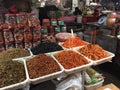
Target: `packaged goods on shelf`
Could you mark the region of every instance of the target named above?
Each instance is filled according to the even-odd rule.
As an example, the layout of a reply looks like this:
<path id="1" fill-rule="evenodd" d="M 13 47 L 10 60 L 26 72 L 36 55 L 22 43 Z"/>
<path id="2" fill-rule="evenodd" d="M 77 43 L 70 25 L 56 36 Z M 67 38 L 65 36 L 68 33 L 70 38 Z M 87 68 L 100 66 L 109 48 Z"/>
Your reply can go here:
<path id="1" fill-rule="evenodd" d="M 58 25 L 61 26 L 65 24 L 64 20 L 62 18 L 58 18 Z"/>
<path id="2" fill-rule="evenodd" d="M 40 22 L 36 15 L 34 14 L 36 13 L 27 13 L 28 17 L 28 23 L 30 27 L 40 27 Z"/>
<path id="3" fill-rule="evenodd" d="M 3 20 L 1 16 L 0 19 L 1 19 L 0 30 L 0 36 L 1 34 L 0 42 L 4 43 L 3 42 L 4 40 L 5 50 L 6 50 L 10 48 L 15 48 L 13 47 L 20 48 L 18 47 L 23 48 L 29 48 L 33 47 L 33 43 L 35 45 L 38 41 L 38 44 L 40 40 L 41 42 L 41 37 L 40 24 L 39 19 L 33 14 L 35 13 L 19 13 L 15 14 L 5 14 L 5 20 L 3 17 Z M 3 50 L 3 47 L 0 48 Z M 32 43 L 27 43 L 30 42 Z M 39 37 L 38 35 L 39 33 Z M 2 39 L 3 37 L 3 41 Z M 4 35 L 1 35 L 2 34 Z"/>
<path id="4" fill-rule="evenodd" d="M 16 14 L 5 14 L 5 22 L 8 26 L 9 25 L 10 28 L 14 28 L 17 24 L 16 18 Z"/>
<path id="5" fill-rule="evenodd" d="M 26 25 L 28 25 L 28 19 L 26 18 L 28 18 L 26 14 L 21 14 L 23 13 L 19 14 L 16 14 L 16 18 L 18 27 L 22 28 Z"/>
<path id="6" fill-rule="evenodd" d="M 52 27 L 53 26 L 57 26 L 58 24 L 57 25 L 57 20 L 55 19 L 51 19 L 50 23 Z"/>
<path id="7" fill-rule="evenodd" d="M 54 34 L 60 33 L 60 26 L 55 26 L 54 32 L 56 33 Z"/>

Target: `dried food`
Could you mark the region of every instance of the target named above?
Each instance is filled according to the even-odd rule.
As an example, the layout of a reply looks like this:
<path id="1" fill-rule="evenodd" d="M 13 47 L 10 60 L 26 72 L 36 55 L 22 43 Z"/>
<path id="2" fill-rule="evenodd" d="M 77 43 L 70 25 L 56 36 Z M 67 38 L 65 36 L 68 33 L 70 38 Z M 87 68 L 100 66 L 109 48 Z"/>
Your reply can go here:
<path id="1" fill-rule="evenodd" d="M 1 61 L 0 64 L 0 88 L 14 84 L 24 81 L 26 77 L 25 75 L 25 71 L 24 66 L 22 63 L 15 61 L 11 61 L 13 60 L 9 61 Z"/>
<path id="2" fill-rule="evenodd" d="M 104 49 L 98 45 L 96 44 L 89 44 L 79 49 L 78 51 L 87 57 L 93 60 L 98 60 L 104 58 L 108 56 Z"/>
<path id="3" fill-rule="evenodd" d="M 32 53 L 35 55 L 42 53 L 46 53 L 56 51 L 63 50 L 63 48 L 59 45 L 57 43 L 51 42 L 45 42 L 47 43 L 43 43 L 39 44 L 36 46 L 32 48 L 31 49 Z"/>
<path id="4" fill-rule="evenodd" d="M 69 69 L 79 66 L 81 66 L 85 64 L 88 64 L 89 63 L 84 57 L 77 53 L 71 50 L 67 50 L 69 51 L 63 51 L 58 53 L 54 55 L 57 60 L 65 67 L 63 68 Z"/>
<path id="5" fill-rule="evenodd" d="M 58 71 L 60 71 L 60 67 L 58 65 L 51 57 L 44 54 L 40 54 L 32 58 L 30 58 L 27 62 L 27 66 L 29 75 L 31 79 L 35 78 L 49 74 L 54 73 Z"/>
<path id="6" fill-rule="evenodd" d="M 4 60 L 11 60 L 15 58 L 26 57 L 24 56 L 29 56 L 30 54 L 28 50 L 26 50 L 19 48 L 13 48 L 9 49 L 0 53 L 0 62 L 2 60 L 6 61 Z"/>
<path id="7" fill-rule="evenodd" d="M 72 37 L 70 38 L 63 43 L 62 46 L 66 48 L 71 48 L 85 45 L 87 44 L 84 42 L 82 41 L 84 40 L 82 40 L 78 37 Z"/>

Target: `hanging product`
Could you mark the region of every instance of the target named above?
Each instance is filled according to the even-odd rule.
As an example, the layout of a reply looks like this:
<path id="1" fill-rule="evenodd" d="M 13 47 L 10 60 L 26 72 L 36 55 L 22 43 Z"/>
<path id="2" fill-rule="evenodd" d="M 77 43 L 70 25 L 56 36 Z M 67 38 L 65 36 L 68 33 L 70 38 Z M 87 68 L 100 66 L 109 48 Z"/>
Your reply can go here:
<path id="1" fill-rule="evenodd" d="M 60 26 L 56 26 L 55 29 L 55 34 L 59 33 L 60 31 Z"/>
<path id="2" fill-rule="evenodd" d="M 33 41 L 33 47 L 39 45 L 37 44 L 41 43 L 41 33 L 40 28 L 34 28 L 36 27 L 32 28 L 32 34 L 33 38 L 32 43 Z"/>
<path id="3" fill-rule="evenodd" d="M 55 19 L 51 19 L 51 26 L 57 26 L 57 20 Z"/>
<path id="4" fill-rule="evenodd" d="M 25 48 L 31 48 L 32 46 L 32 33 L 29 27 L 25 27 L 24 30 L 24 40 Z"/>
<path id="5" fill-rule="evenodd" d="M 23 29 L 17 28 L 15 28 L 13 33 L 14 35 L 15 42 L 15 46 L 18 48 L 23 48 L 23 39 L 24 41 L 23 34 Z"/>
<path id="6" fill-rule="evenodd" d="M 37 27 L 35 26 L 40 27 L 40 22 L 36 15 L 34 14 L 36 13 L 28 13 L 28 22 L 30 27 Z"/>
<path id="7" fill-rule="evenodd" d="M 66 24 L 65 23 L 62 27 L 61 25 L 60 31 L 62 32 L 66 32 L 67 30 Z"/>
<path id="8" fill-rule="evenodd" d="M 7 29 L 3 29 L 3 33 L 5 42 L 6 49 L 14 47 L 14 37 L 12 31 L 13 30 Z"/>
<path id="9" fill-rule="evenodd" d="M 14 14 L 5 14 L 5 23 L 8 24 L 9 28 L 14 28 L 17 24 L 16 19 L 16 15 Z"/>
<path id="10" fill-rule="evenodd" d="M 16 14 L 16 18 L 18 27 L 22 28 L 23 26 L 28 25 L 28 18 L 26 14 Z"/>
<path id="11" fill-rule="evenodd" d="M 63 24 L 64 26 L 64 20 L 61 18 L 59 18 L 58 21 L 58 25 L 62 26 Z"/>

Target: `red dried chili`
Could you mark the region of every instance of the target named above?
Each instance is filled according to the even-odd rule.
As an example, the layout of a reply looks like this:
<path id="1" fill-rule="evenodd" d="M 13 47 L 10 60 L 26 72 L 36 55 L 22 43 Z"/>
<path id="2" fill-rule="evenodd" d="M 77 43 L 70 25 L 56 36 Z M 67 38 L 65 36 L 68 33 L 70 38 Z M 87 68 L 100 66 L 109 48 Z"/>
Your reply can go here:
<path id="1" fill-rule="evenodd" d="M 84 40 L 82 40 L 78 37 L 72 37 L 70 38 L 63 43 L 62 46 L 66 48 L 78 47 L 79 46 L 86 45 L 85 41 L 84 43 L 83 41 Z"/>
<path id="2" fill-rule="evenodd" d="M 58 53 L 54 55 L 57 60 L 65 67 L 63 68 L 69 69 L 79 66 L 90 63 L 84 58 L 84 57 L 77 53 L 71 50 L 67 50 L 69 51 L 63 51 Z"/>

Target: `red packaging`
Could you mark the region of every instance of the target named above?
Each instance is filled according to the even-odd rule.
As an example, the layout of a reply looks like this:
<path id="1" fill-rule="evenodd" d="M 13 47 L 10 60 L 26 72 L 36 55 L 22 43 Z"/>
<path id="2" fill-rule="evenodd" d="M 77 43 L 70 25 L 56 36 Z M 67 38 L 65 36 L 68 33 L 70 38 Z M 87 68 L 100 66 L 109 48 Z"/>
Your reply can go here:
<path id="1" fill-rule="evenodd" d="M 35 14 L 36 13 L 28 13 L 28 19 L 30 28 L 31 27 L 40 27 L 40 22 L 38 18 Z"/>
<path id="2" fill-rule="evenodd" d="M 41 39 L 41 35 L 40 28 L 34 28 L 32 29 L 33 31 L 33 42 L 39 41 Z"/>
<path id="3" fill-rule="evenodd" d="M 3 32 L 4 31 L 0 30 L 0 44 L 3 44 L 4 43 L 4 39 Z"/>
<path id="4" fill-rule="evenodd" d="M 29 27 L 25 27 L 23 32 L 24 32 L 23 36 L 24 34 L 24 42 L 31 42 L 32 40 L 32 32 Z"/>
<path id="5" fill-rule="evenodd" d="M 3 29 L 3 32 L 5 43 L 14 43 L 14 39 L 12 31 L 9 29 Z"/>
<path id="6" fill-rule="evenodd" d="M 16 20 L 16 15 L 14 14 L 5 14 L 5 23 L 9 25 L 9 28 L 13 28 L 17 25 Z"/>
<path id="7" fill-rule="evenodd" d="M 28 18 L 26 14 L 16 14 L 16 18 L 18 27 L 25 27 L 23 26 L 28 25 Z"/>
<path id="8" fill-rule="evenodd" d="M 13 34 L 14 34 L 14 38 L 16 43 L 22 43 L 24 39 L 23 36 L 24 38 L 23 33 L 23 29 L 17 28 L 15 28 Z"/>

